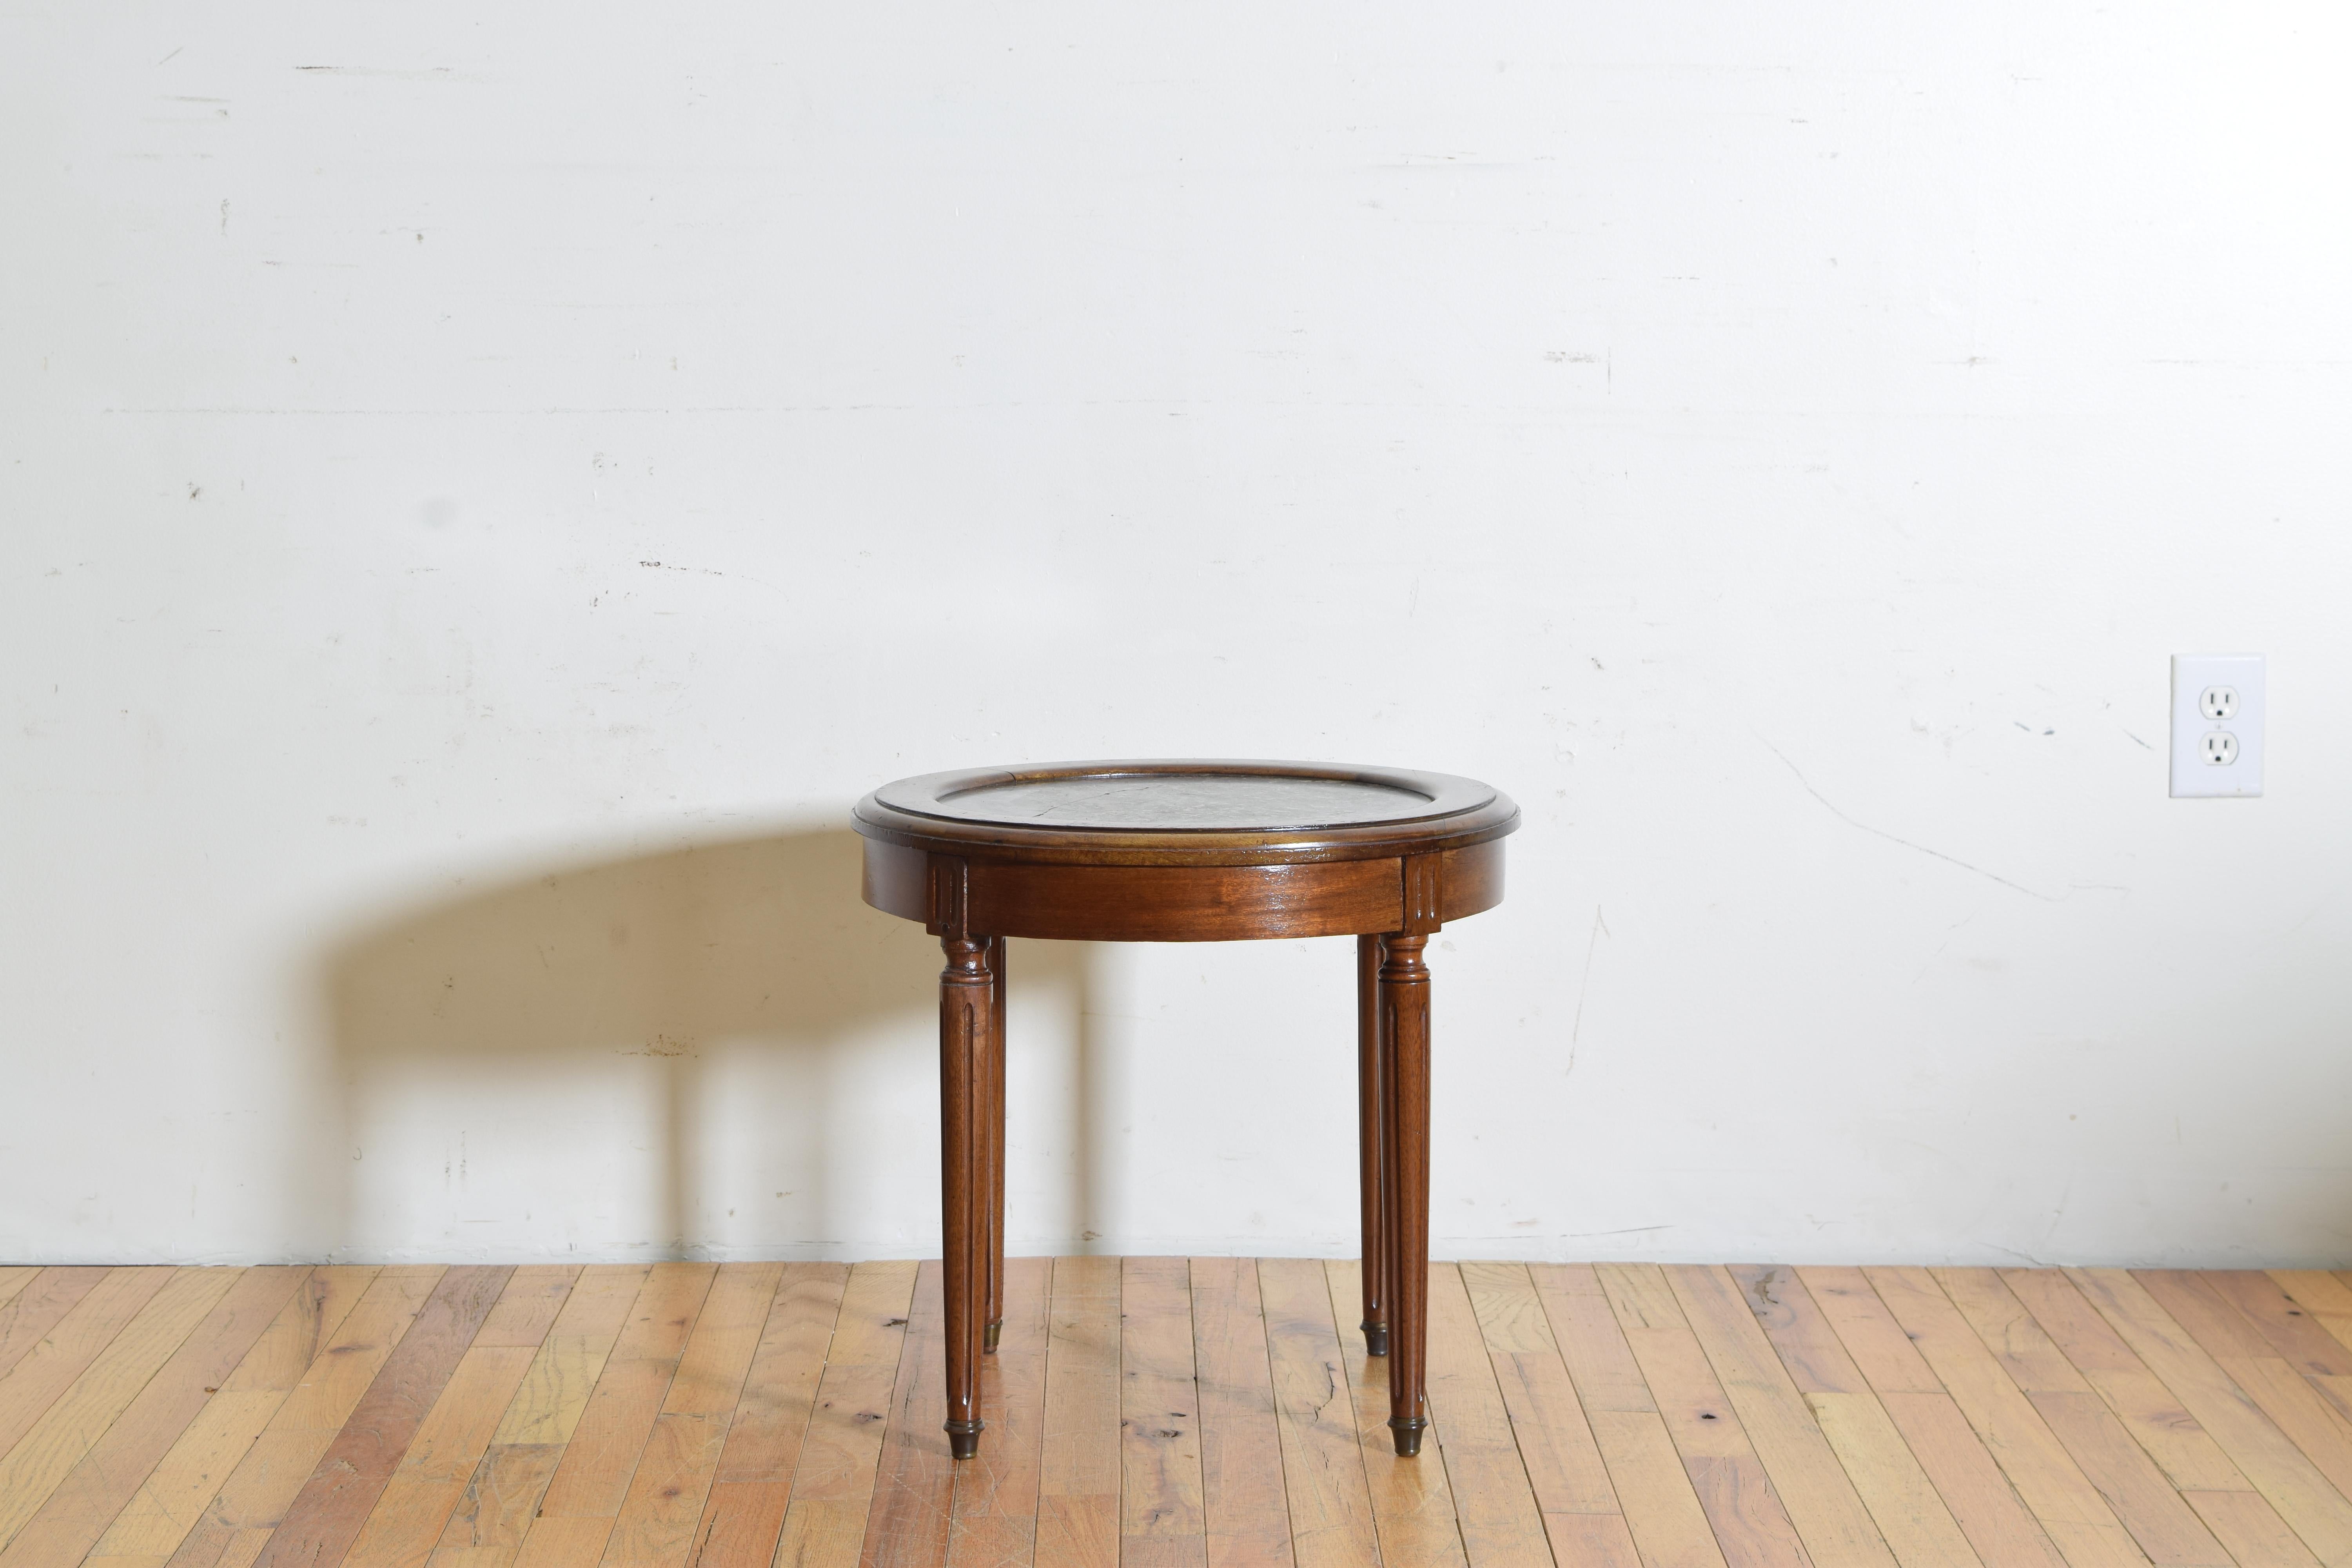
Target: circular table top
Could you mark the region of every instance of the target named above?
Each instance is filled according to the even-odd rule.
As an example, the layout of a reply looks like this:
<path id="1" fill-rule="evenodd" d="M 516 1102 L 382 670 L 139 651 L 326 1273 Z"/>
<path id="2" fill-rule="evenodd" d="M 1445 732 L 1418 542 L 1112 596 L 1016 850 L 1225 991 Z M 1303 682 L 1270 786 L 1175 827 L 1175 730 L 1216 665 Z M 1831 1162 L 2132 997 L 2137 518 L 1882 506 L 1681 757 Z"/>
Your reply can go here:
<path id="1" fill-rule="evenodd" d="M 931 773 L 894 782 L 872 793 L 855 810 L 855 826 L 868 837 L 950 853 L 1069 863 L 1123 864 L 1254 864 L 1378 858 L 1459 847 L 1503 837 L 1517 826 L 1517 809 L 1489 785 L 1453 775 L 1379 767 L 1279 762 L 1161 760 L 1073 763 Z"/>

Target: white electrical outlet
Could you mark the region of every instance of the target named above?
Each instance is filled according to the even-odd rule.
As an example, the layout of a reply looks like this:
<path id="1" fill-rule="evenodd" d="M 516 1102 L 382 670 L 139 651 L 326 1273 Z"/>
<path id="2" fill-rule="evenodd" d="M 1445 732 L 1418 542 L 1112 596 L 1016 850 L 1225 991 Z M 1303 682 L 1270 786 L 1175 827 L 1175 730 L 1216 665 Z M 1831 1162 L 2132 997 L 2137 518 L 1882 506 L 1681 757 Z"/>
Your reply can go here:
<path id="1" fill-rule="evenodd" d="M 2252 655 L 2175 655 L 2172 661 L 2170 793 L 2173 797 L 2260 796 L 2263 793 L 2265 706 L 2264 658 Z"/>

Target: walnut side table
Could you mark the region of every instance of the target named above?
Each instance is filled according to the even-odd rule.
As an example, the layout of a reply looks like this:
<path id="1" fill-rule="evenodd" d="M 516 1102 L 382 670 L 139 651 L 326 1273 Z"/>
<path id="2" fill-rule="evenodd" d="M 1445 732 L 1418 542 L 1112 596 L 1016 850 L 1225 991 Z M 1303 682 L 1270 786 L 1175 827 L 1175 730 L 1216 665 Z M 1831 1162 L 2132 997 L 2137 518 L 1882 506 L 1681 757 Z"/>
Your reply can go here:
<path id="1" fill-rule="evenodd" d="M 1430 1007 L 1423 947 L 1442 923 L 1493 908 L 1503 897 L 1504 838 L 1518 826 L 1518 809 L 1498 791 L 1464 777 L 1380 768 L 1265 762 L 1153 761 L 1071 763 L 927 774 L 885 785 L 857 805 L 853 824 L 865 838 L 863 895 L 870 906 L 924 924 L 946 951 L 940 997 L 947 1423 L 955 1458 L 977 1453 L 981 1356 L 994 1350 L 1002 1315 L 1006 938 L 1171 942 L 1357 935 L 1364 1330 L 1370 1353 L 1387 1356 L 1395 1451 L 1415 1456 L 1428 1423 L 1425 1402 Z"/>

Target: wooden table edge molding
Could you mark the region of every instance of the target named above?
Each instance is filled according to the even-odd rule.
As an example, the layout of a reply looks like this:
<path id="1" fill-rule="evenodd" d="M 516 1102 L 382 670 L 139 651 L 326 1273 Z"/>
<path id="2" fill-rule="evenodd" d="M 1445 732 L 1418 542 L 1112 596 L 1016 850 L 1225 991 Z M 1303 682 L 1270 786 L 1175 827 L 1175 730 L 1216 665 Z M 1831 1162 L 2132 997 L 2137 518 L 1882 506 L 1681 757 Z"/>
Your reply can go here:
<path id="1" fill-rule="evenodd" d="M 1519 826 L 1519 811 L 1502 793 L 1469 778 L 1391 768 L 1259 761 L 1149 760 L 1059 763 L 923 774 L 882 786 L 856 805 L 852 824 L 864 838 L 862 896 L 874 908 L 920 923 L 943 944 L 940 1003 L 947 1433 L 957 1459 L 979 1450 L 979 1359 L 994 1350 L 1003 1313 L 1004 989 L 1007 938 L 1175 942 L 1356 935 L 1364 1331 L 1370 1353 L 1388 1357 L 1391 1432 L 1398 1455 L 1417 1456 L 1428 1423 L 1425 1388 L 1429 1167 L 1429 937 L 1445 924 L 1494 907 L 1504 897 L 1504 838 Z"/>

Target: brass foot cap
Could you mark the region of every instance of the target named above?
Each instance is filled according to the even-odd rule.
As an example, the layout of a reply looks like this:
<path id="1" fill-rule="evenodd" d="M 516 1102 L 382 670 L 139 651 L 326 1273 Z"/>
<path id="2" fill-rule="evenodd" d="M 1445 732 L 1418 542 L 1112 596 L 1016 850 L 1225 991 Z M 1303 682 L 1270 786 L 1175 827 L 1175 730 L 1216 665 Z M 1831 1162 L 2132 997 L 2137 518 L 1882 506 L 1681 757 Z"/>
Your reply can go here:
<path id="1" fill-rule="evenodd" d="M 1369 1356 L 1385 1356 L 1388 1352 L 1389 1333 L 1387 1324 L 1367 1323 L 1362 1325 Z"/>
<path id="2" fill-rule="evenodd" d="M 994 1353 L 998 1349 L 1001 1336 L 1002 1320 L 986 1323 L 983 1333 L 983 1353 Z"/>
<path id="3" fill-rule="evenodd" d="M 1402 1458 L 1418 1457 L 1422 1446 L 1423 1435 L 1429 1424 L 1427 1417 L 1391 1417 L 1388 1424 L 1391 1429 L 1395 1453 Z"/>
<path id="4" fill-rule="evenodd" d="M 985 1424 L 980 1421 L 961 1422 L 950 1421 L 944 1425 L 950 1439 L 951 1458 L 957 1461 L 976 1457 L 980 1434 Z"/>

